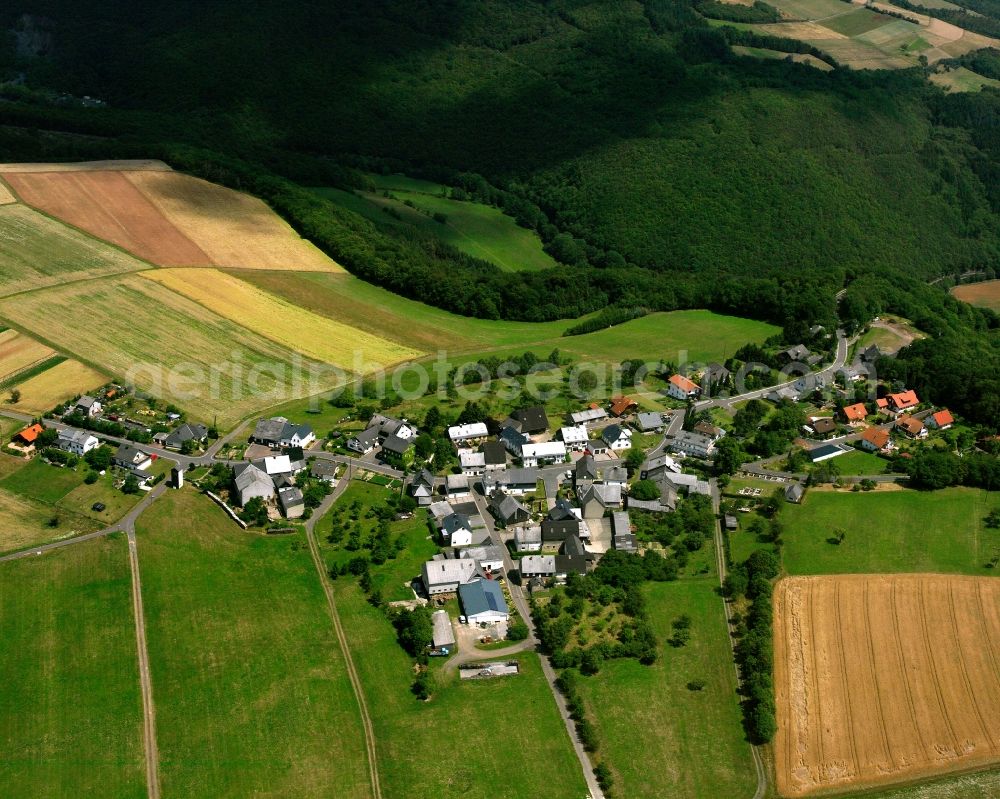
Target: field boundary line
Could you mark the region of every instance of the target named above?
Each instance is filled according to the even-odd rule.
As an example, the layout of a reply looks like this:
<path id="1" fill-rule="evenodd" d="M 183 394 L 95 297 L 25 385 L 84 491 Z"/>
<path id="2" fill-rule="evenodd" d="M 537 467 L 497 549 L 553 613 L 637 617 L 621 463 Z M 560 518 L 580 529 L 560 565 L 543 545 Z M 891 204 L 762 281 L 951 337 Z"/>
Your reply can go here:
<path id="1" fill-rule="evenodd" d="M 867 645 L 869 659 L 875 691 L 875 700 L 878 713 L 879 725 L 879 732 L 885 748 L 887 761 L 895 768 L 894 758 L 888 736 L 887 728 L 881 693 L 881 683 L 875 655 L 871 621 L 871 605 L 869 601 L 870 595 L 871 581 L 867 576 L 864 580 L 863 606 L 865 627 L 864 632 Z"/>
<path id="2" fill-rule="evenodd" d="M 159 759 L 156 732 L 155 705 L 153 700 L 151 678 L 145 630 L 144 614 L 136 539 L 134 531 L 129 529 L 127 537 L 133 599 L 134 619 L 143 710 L 145 759 L 146 765 L 148 799 L 159 799 L 160 791 L 158 765 Z"/>
<path id="3" fill-rule="evenodd" d="M 838 580 L 835 585 L 834 598 L 834 603 L 836 615 L 837 639 L 841 669 L 842 683 L 845 691 L 844 696 L 844 706 L 848 730 L 850 735 L 850 741 L 855 777 L 861 772 L 861 762 L 858 755 L 855 726 L 853 722 L 854 715 L 850 703 L 851 692 L 848 676 L 848 668 L 844 643 L 844 627 L 842 619 L 841 588 L 842 582 Z"/>
<path id="4" fill-rule="evenodd" d="M 327 601 L 329 614 L 345 661 L 346 668 L 358 706 L 368 753 L 369 776 L 374 799 L 382 799 L 378 770 L 375 735 L 362 686 L 354 665 L 347 640 L 340 621 L 332 588 L 329 584 L 313 531 L 313 525 L 318 519 L 319 513 L 306 523 L 306 532 L 309 549 Z M 337 498 L 335 494 L 330 504 Z"/>
<path id="5" fill-rule="evenodd" d="M 955 643 L 955 647 L 964 685 L 980 726 L 990 744 L 992 751 L 998 750 L 996 740 L 984 720 L 979 705 L 975 700 L 976 695 L 970 679 L 965 657 L 961 647 L 961 641 L 955 607 L 954 588 L 954 581 L 948 581 L 949 595 L 949 612 Z"/>
<path id="6" fill-rule="evenodd" d="M 899 667 L 901 685 L 903 686 L 912 725 L 918 736 L 925 758 L 931 760 L 931 755 L 924 737 L 922 728 L 917 718 L 916 709 L 912 693 L 912 686 L 907 678 L 906 660 L 902 645 L 896 597 L 897 581 L 893 580 L 890 584 L 890 602 L 893 625 L 893 635 Z"/>
<path id="7" fill-rule="evenodd" d="M 933 656 L 933 648 L 930 641 L 927 625 L 924 585 L 923 579 L 918 578 L 918 604 L 920 612 L 920 627 L 926 653 L 930 664 L 933 680 L 934 693 L 937 698 L 944 720 L 950 733 L 956 755 L 960 752 L 961 748 L 950 717 L 947 711 L 947 705 L 944 698 L 940 682 L 937 666 Z"/>
<path id="8" fill-rule="evenodd" d="M 816 705 L 817 725 L 817 743 L 820 763 L 825 762 L 825 752 L 823 731 L 822 706 L 820 699 L 821 693 L 819 689 L 818 647 L 815 642 L 816 632 L 819 628 L 816 623 L 816 609 L 815 592 L 816 580 L 812 578 L 809 582 L 809 593 L 808 597 L 810 621 L 810 634 L 815 644 L 810 647 L 812 655 L 812 677 L 813 689 L 817 700 Z"/>

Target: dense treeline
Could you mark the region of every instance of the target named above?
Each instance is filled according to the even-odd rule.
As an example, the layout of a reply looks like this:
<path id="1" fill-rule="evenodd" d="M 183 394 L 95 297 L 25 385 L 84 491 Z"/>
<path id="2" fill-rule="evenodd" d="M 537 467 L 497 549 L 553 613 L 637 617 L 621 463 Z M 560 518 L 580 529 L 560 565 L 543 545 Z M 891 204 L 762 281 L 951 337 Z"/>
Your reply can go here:
<path id="1" fill-rule="evenodd" d="M 696 0 L 695 5 L 696 10 L 704 16 L 710 18 L 742 23 L 773 23 L 779 21 L 781 17 L 780 12 L 774 7 L 760 0 L 754 0 L 753 5 L 739 5 L 731 3 L 719 2 L 719 0 Z"/>

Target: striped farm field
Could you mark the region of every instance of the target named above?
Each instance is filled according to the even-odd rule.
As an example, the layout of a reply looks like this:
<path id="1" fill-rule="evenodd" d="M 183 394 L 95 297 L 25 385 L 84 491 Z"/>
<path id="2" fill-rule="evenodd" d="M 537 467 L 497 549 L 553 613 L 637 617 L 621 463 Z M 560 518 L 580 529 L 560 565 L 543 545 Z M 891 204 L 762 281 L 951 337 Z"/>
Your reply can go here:
<path id="1" fill-rule="evenodd" d="M 216 416 L 220 425 L 232 424 L 255 410 L 284 401 L 320 393 L 338 384 L 342 377 L 333 369 L 302 358 L 297 352 L 220 315 L 157 282 L 130 275 L 111 281 L 85 281 L 35 292 L 29 305 L 15 298 L 0 301 L 0 315 L 39 335 L 66 353 L 78 355 L 137 386 L 190 411 L 198 420 L 211 422 Z M 21 390 L 27 395 L 28 383 Z"/>
<path id="2" fill-rule="evenodd" d="M 31 366 L 42 361 L 55 354 L 52 349 L 14 330 L 9 329 L 0 332 L 0 382 L 4 382 L 11 377 Z"/>
<path id="3" fill-rule="evenodd" d="M 97 388 L 107 382 L 107 377 L 100 372 L 76 360 L 64 360 L 25 380 L 15 384 L 21 393 L 20 401 L 13 407 L 22 412 L 37 414 L 45 413 L 68 400 Z M 0 400 L 7 400 L 5 395 Z"/>
<path id="4" fill-rule="evenodd" d="M 1000 579 L 916 573 L 912 575 L 853 575 L 785 578 L 774 588 L 775 682 L 779 729 L 774 744 L 777 786 L 781 796 L 799 796 L 897 783 L 994 765 L 1000 756 Z"/>
<path id="5" fill-rule="evenodd" d="M 148 265 L 117 249 L 94 239 L 21 204 L 0 205 L 0 296 L 31 290 L 64 282 L 130 272 L 148 268 Z"/>
<path id="6" fill-rule="evenodd" d="M 416 358 L 427 353 L 363 331 L 325 316 L 320 316 L 269 293 L 233 275 L 212 269 L 165 269 L 151 271 L 143 276 L 185 296 L 222 316 L 252 329 L 261 335 L 313 359 L 350 369 L 358 355 L 366 362 L 385 366 Z"/>
<path id="7" fill-rule="evenodd" d="M 177 228 L 199 247 L 214 265 L 235 268 L 254 269 L 341 272 L 342 268 L 311 243 L 301 237 L 260 199 L 194 177 L 171 171 L 147 171 L 125 172 L 129 181 Z"/>

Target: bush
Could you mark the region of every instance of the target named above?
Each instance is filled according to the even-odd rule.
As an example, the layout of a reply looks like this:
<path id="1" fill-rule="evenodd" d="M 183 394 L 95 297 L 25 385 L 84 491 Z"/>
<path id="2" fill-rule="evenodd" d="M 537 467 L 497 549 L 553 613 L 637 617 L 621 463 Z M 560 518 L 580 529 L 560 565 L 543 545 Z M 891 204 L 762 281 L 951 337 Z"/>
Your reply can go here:
<path id="1" fill-rule="evenodd" d="M 85 484 L 91 485 L 97 482 L 98 478 L 98 474 L 92 471 L 88 472 L 84 480 Z"/>

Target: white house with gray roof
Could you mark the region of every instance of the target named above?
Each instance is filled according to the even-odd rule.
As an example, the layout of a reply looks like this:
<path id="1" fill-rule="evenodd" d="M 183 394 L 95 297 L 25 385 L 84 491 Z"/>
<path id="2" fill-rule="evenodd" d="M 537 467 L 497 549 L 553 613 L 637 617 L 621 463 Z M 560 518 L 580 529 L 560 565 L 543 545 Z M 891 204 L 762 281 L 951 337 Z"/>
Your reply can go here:
<path id="1" fill-rule="evenodd" d="M 99 442 L 97 438 L 84 430 L 66 429 L 59 431 L 57 442 L 58 448 L 76 455 L 81 456 L 94 449 L 99 446 Z"/>
<path id="2" fill-rule="evenodd" d="M 425 588 L 430 596 L 457 592 L 460 586 L 466 584 L 477 576 L 477 566 L 475 561 L 467 558 L 449 559 L 431 560 L 424 563 L 422 570 L 422 580 Z"/>

